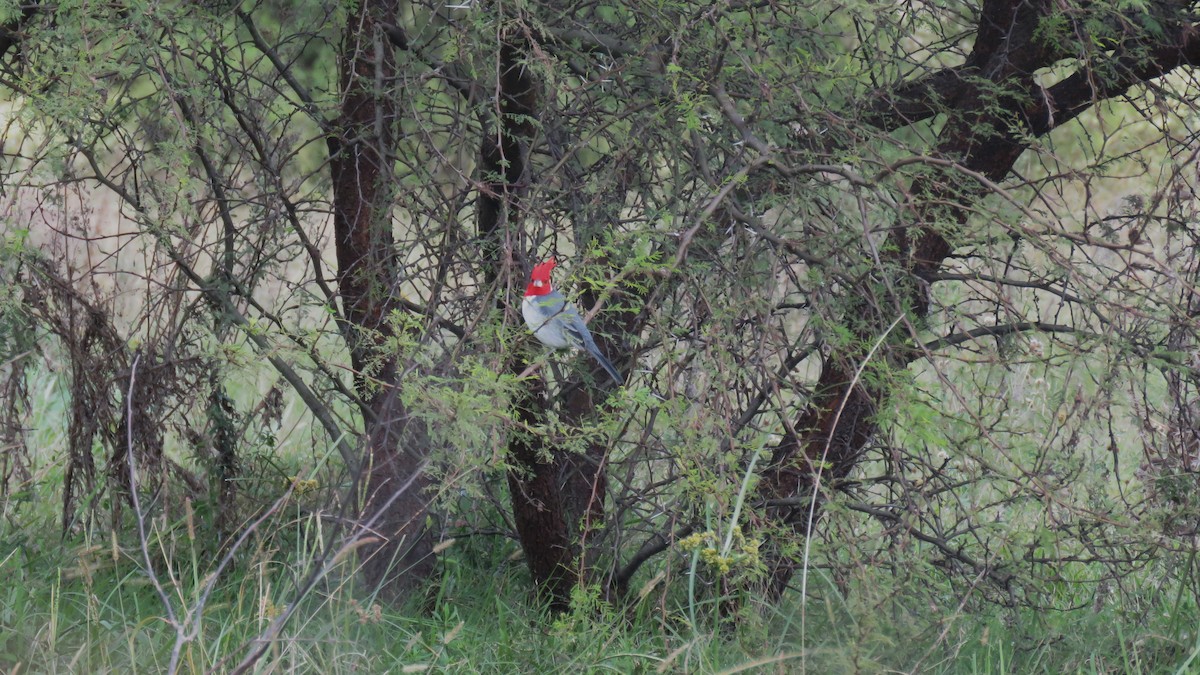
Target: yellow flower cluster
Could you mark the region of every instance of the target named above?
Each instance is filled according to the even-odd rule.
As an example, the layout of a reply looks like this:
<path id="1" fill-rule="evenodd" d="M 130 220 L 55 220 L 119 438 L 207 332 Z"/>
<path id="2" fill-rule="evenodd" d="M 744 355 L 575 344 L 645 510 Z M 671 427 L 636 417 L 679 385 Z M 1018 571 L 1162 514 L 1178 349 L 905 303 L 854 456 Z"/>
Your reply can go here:
<path id="1" fill-rule="evenodd" d="M 282 614 L 285 608 L 284 606 L 277 605 L 268 597 L 264 595 L 260 599 L 260 617 L 265 620 L 271 620 Z"/>
<path id="2" fill-rule="evenodd" d="M 319 486 L 319 482 L 314 479 L 303 479 L 296 476 L 290 476 L 287 480 L 289 486 L 293 488 L 295 495 L 300 496 L 316 490 Z"/>
<path id="3" fill-rule="evenodd" d="M 740 527 L 735 524 L 732 534 L 732 544 L 728 555 L 720 555 L 721 538 L 718 533 L 710 530 L 693 534 L 680 540 L 677 544 L 685 551 L 690 552 L 699 551 L 700 559 L 707 565 L 722 574 L 726 574 L 736 569 L 751 569 L 760 563 L 759 551 L 761 543 L 759 540 L 746 538 Z"/>
<path id="4" fill-rule="evenodd" d="M 716 569 L 722 574 L 727 574 L 732 568 L 734 561 L 733 557 L 720 556 L 716 548 L 712 547 L 707 547 L 701 550 L 701 559 L 709 566 Z"/>

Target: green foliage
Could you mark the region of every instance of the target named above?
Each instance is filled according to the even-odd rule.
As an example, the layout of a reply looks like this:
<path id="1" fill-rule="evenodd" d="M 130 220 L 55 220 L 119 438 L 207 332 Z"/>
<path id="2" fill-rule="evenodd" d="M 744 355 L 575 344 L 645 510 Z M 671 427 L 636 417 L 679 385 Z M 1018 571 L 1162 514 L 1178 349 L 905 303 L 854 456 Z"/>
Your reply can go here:
<path id="1" fill-rule="evenodd" d="M 884 568 L 858 567 L 855 578 L 837 584 L 819 575 L 808 603 L 755 608 L 739 619 L 734 633 L 710 625 L 682 629 L 679 598 L 650 591 L 625 608 L 601 601 L 596 587 L 577 586 L 570 610 L 553 619 L 545 631 L 528 629 L 543 619 L 525 591 L 526 573 L 508 555 L 512 547 L 466 541 L 446 552 L 437 599 L 428 610 L 386 607 L 355 591 L 350 564 L 338 565 L 318 592 L 300 601 L 294 618 L 269 652 L 271 664 L 337 673 L 357 671 L 556 672 L 603 669 L 637 672 L 675 670 L 708 672 L 762 666 L 828 672 L 889 669 L 955 673 L 1100 672 L 1162 672 L 1194 654 L 1196 607 L 1188 598 L 1147 585 L 1136 594 L 1148 610 L 1139 621 L 1113 603 L 1099 603 L 1085 612 L 1009 610 L 960 599 L 928 567 L 906 583 Z M 30 671 L 157 669 L 166 666 L 175 636 L 159 616 L 163 608 L 140 570 L 136 542 L 75 539 L 65 548 L 38 545 L 38 532 L 4 530 L 2 568 L 9 581 L 0 592 L 1 662 Z M 229 667 L 249 641 L 294 600 L 294 581 L 316 563 L 307 550 L 319 541 L 319 518 L 289 506 L 255 533 L 253 546 L 218 581 L 201 608 L 199 632 L 184 646 L 183 671 L 196 672 Z M 206 534 L 183 523 L 161 532 L 155 550 L 160 574 L 170 567 L 179 578 L 181 606 L 195 610 L 212 570 L 196 548 Z"/>
<path id="2" fill-rule="evenodd" d="M 1194 135 L 1198 87 L 1183 73 L 1155 80 L 1152 93 L 1112 86 L 1151 66 L 1190 9 L 1134 0 L 1012 7 L 1033 16 L 992 69 L 966 59 L 982 52 L 979 5 L 955 2 L 900 8 L 870 2 L 738 4 L 691 2 L 385 4 L 409 42 L 399 49 L 377 25 L 359 33 L 347 19 L 368 2 L 240 3 L 231 8 L 191 2 L 99 3 L 64 0 L 27 19 L 4 61 L 4 244 L 0 248 L 0 574 L 0 666 L 28 671 L 120 671 L 229 669 L 262 636 L 270 646 L 261 667 L 305 671 L 930 672 L 1152 672 L 1196 664 L 1198 424 Z M 438 538 L 439 579 L 394 607 L 357 585 L 355 456 L 336 451 L 382 423 L 404 430 L 394 452 L 425 468 L 420 524 Z M 359 127 L 387 139 L 381 245 L 352 261 L 331 216 L 360 213 L 331 201 L 329 139 L 359 152 L 338 122 L 351 54 L 380 112 Z M 613 392 L 587 378 L 587 357 L 540 352 L 520 323 L 518 304 L 529 261 L 551 253 L 563 260 L 561 288 L 578 303 L 631 381 Z M 526 496 L 537 513 L 561 517 L 581 553 L 566 611 L 550 617 L 536 602 L 511 504 Z M 373 265 L 389 271 L 367 293 L 386 329 L 349 325 L 346 287 Z M 1083 74 L 1090 95 L 1127 97 L 1060 124 L 1078 108 L 1048 101 L 1055 84 Z M 800 568 L 777 603 L 759 597 L 780 559 Z M 563 486 L 601 468 L 584 517 Z M 520 493 L 541 469 L 566 505 Z M 1015 169 L 989 172 L 984 153 L 1023 150 Z M 381 422 L 366 401 L 395 393 L 401 414 Z M 528 75 L 533 115 L 503 83 Z M 362 372 L 351 372 L 347 341 L 370 346 Z M 21 20 L 23 5 L 0 1 L 0 23 Z M 797 478 L 787 495 L 768 492 L 779 476 Z M 505 151 L 484 174 L 481 146 Z M 1048 60 L 1010 73 L 1027 50 Z M 501 213 L 488 224 L 479 205 L 499 199 Z M 531 464 L 509 452 L 521 443 L 537 451 Z"/>

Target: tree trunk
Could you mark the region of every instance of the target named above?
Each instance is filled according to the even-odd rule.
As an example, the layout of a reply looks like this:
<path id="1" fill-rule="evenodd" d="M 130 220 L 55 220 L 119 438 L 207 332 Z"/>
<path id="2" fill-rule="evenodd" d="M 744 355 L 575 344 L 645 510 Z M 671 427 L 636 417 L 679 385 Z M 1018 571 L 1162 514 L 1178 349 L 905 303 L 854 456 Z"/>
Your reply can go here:
<path id="1" fill-rule="evenodd" d="M 819 513 L 822 487 L 849 475 L 878 428 L 874 412 L 887 401 L 886 378 L 870 378 L 856 383 L 853 376 L 877 341 L 882 347 L 872 358 L 902 369 L 924 355 L 913 347 L 912 333 L 904 327 L 888 332 L 900 308 L 908 307 L 911 326 L 922 326 L 930 311 L 930 283 L 953 247 L 937 226 L 949 218 L 964 226 L 969 205 L 988 190 L 977 182 L 964 188 L 962 179 L 952 176 L 940 181 L 931 177 L 912 185 L 912 224 L 891 230 L 883 262 L 897 295 L 869 306 L 867 298 L 882 298 L 879 288 L 863 289 L 846 314 L 854 340 L 825 359 L 813 399 L 775 450 L 760 490 L 772 517 L 800 534 L 811 535 L 810 526 Z M 1032 73 L 1050 54 L 1033 37 L 1040 14 L 1033 5 L 1022 4 L 1006 15 L 991 4 L 984 10 L 1007 18 L 1009 28 L 1005 33 L 1016 51 L 993 52 L 994 43 L 979 43 L 968 64 L 981 64 L 993 77 L 992 86 L 973 84 L 962 87 L 956 95 L 955 114 L 942 129 L 937 156 L 951 159 L 960 167 L 996 183 L 1006 177 L 1028 143 L 1008 128 L 1009 116 L 997 110 L 997 100 L 1015 115 L 1026 112 L 1020 104 L 1034 87 Z M 769 595 L 775 599 L 782 595 L 802 561 L 775 553 L 769 563 Z"/>
<path id="2" fill-rule="evenodd" d="M 432 534 L 425 525 L 428 503 L 424 488 L 429 484 L 421 466 L 426 452 L 425 437 L 409 417 L 395 389 L 398 384 L 396 357 L 385 345 L 394 330 L 387 317 L 399 307 L 395 286 L 398 276 L 391 217 L 394 184 L 392 151 L 395 110 L 389 83 L 396 81 L 395 61 L 380 24 L 395 25 L 394 4 L 367 0 L 357 4 L 348 19 L 342 50 L 340 80 L 343 99 L 335 136 L 329 137 L 338 282 L 357 389 L 364 405 L 366 457 L 359 471 L 366 478 L 360 520 L 367 542 L 360 550 L 366 583 L 392 601 L 428 576 L 433 568 Z"/>
<path id="3" fill-rule="evenodd" d="M 522 55 L 517 45 L 507 42 L 501 45 L 497 89 L 499 116 L 493 120 L 493 128 L 483 130 L 480 169 L 486 187 L 478 201 L 478 230 L 484 249 L 485 279 L 490 287 L 496 281 L 500 270 L 509 266 L 515 257 L 523 261 L 526 246 L 521 224 L 523 218 L 521 199 L 529 185 L 528 153 L 534 130 L 532 119 L 537 115 L 537 87 L 529 71 L 520 63 Z M 563 455 L 552 448 L 543 448 L 538 438 L 518 431 L 509 440 L 508 454 L 513 467 L 507 475 L 516 529 L 535 585 L 542 600 L 556 608 L 566 607 L 573 584 L 576 551 L 562 491 Z M 549 404 L 545 382 L 539 375 L 530 379 L 514 404 L 518 419 L 525 425 L 538 425 L 544 420 L 543 412 Z M 520 373 L 529 365 L 522 358 L 513 358 L 509 364 L 509 372 Z M 502 302 L 515 315 L 514 307 Z M 513 323 L 521 320 L 513 315 Z"/>

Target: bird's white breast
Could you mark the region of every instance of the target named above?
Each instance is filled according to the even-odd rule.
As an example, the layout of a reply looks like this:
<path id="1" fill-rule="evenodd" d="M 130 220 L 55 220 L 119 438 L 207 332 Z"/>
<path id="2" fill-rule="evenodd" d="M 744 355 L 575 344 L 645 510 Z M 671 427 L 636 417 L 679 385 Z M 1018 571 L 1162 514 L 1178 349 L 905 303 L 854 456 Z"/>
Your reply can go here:
<path id="1" fill-rule="evenodd" d="M 522 303 L 522 314 L 526 324 L 540 342 L 554 349 L 565 349 L 573 346 L 561 324 L 562 307 L 552 308 L 546 305 L 558 303 L 548 302 L 544 296 L 524 296 Z"/>

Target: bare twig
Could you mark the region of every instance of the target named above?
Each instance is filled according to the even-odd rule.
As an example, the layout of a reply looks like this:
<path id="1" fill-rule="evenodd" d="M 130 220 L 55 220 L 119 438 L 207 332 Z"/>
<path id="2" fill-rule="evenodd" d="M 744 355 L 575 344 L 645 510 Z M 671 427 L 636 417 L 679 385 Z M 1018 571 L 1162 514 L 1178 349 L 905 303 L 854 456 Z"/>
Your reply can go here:
<path id="1" fill-rule="evenodd" d="M 126 419 L 127 447 L 126 456 L 130 483 L 129 489 L 138 530 L 139 542 L 144 564 L 144 571 L 151 582 L 163 605 L 167 615 L 166 620 L 176 632 L 176 638 L 172 650 L 167 673 L 172 674 L 177 672 L 182 646 L 186 640 L 185 635 L 185 626 L 177 619 L 173 604 L 154 569 L 149 550 L 145 514 L 141 507 L 133 436 L 134 432 L 133 413 L 136 375 L 141 356 L 140 352 L 135 354 L 130 368 L 129 383 L 126 395 Z M 171 578 L 172 585 L 176 586 L 175 579 Z"/>

